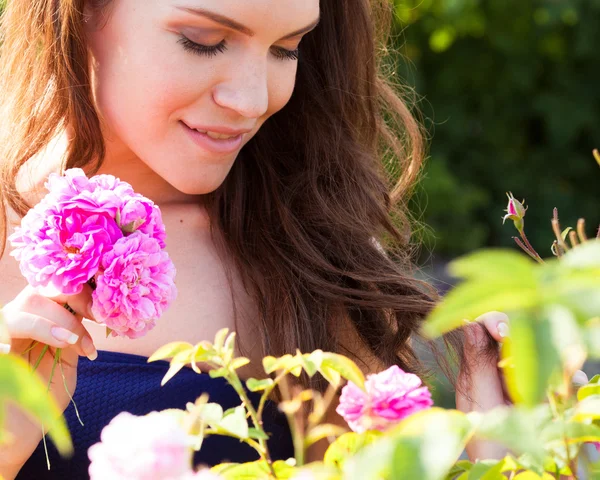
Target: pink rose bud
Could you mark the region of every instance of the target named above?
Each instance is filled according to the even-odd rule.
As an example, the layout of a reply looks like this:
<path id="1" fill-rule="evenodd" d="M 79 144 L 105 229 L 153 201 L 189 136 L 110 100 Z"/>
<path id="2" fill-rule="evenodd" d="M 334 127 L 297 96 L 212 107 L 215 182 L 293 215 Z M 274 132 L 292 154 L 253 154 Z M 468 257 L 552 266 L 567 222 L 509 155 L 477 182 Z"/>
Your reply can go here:
<path id="1" fill-rule="evenodd" d="M 413 374 L 405 372 L 395 365 L 379 374 L 368 375 L 364 391 L 350 381 L 342 390 L 339 404 L 336 410 L 346 421 L 352 430 L 359 433 L 369 430 L 378 430 L 382 431 L 396 424 L 405 418 L 417 412 L 431 407 L 433 403 L 428 387 L 423 387 L 420 378 Z"/>
<path id="2" fill-rule="evenodd" d="M 503 218 L 503 223 L 508 219 L 513 220 L 515 226 L 520 233 L 523 230 L 524 224 L 523 220 L 525 216 L 527 208 L 522 203 L 515 199 L 511 192 L 507 194 L 509 201 L 508 206 L 506 210 L 507 214 Z"/>

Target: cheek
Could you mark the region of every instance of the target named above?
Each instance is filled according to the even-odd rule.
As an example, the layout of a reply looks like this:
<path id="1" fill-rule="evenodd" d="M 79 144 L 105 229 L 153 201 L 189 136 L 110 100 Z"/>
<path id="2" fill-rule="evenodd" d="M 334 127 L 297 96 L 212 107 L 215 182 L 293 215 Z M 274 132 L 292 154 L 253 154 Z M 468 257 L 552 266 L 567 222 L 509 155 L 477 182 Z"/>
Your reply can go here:
<path id="1" fill-rule="evenodd" d="M 142 141 L 155 150 L 158 142 L 166 136 L 173 125 L 178 113 L 201 97 L 203 92 L 210 90 L 212 74 L 209 68 L 191 73 L 185 62 L 185 57 L 175 35 L 168 32 L 157 30 L 151 20 L 141 20 L 132 25 L 133 12 L 119 11 L 114 13 L 111 21 L 101 30 L 93 34 L 90 44 L 95 61 L 95 92 L 97 105 L 106 125 L 113 135 L 125 143 L 139 155 Z M 130 33 L 133 27 L 136 32 L 135 36 Z M 118 2 L 124 6 L 131 2 Z"/>
<path id="2" fill-rule="evenodd" d="M 297 68 L 296 66 L 287 68 L 284 66 L 274 72 L 269 79 L 269 110 L 266 115 L 270 116 L 282 109 L 289 101 L 292 95 L 295 85 Z"/>

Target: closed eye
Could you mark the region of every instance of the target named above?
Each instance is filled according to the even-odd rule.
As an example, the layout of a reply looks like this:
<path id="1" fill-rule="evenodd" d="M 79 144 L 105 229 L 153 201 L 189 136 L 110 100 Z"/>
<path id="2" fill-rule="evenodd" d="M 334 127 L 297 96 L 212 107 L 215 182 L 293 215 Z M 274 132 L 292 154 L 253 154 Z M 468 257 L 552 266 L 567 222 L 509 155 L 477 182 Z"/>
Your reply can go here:
<path id="1" fill-rule="evenodd" d="M 181 34 L 178 42 L 182 45 L 185 50 L 201 56 L 212 57 L 224 52 L 228 49 L 225 40 L 215 45 L 204 45 L 194 42 L 185 36 Z M 298 60 L 299 56 L 299 49 L 290 50 L 280 47 L 272 47 L 272 53 L 278 60 Z"/>

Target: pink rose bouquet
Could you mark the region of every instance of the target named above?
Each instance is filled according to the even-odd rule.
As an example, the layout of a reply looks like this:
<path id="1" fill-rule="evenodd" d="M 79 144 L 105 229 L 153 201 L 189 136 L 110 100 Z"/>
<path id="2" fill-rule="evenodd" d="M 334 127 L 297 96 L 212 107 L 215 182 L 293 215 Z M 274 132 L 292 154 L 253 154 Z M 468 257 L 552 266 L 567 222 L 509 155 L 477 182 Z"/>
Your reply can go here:
<path id="1" fill-rule="evenodd" d="M 433 405 L 430 392 L 427 387 L 423 387 L 421 380 L 418 376 L 402 371 L 397 365 L 392 367 L 380 373 L 367 376 L 365 383 L 365 392 L 350 381 L 342 390 L 339 404 L 336 410 L 346 421 L 352 430 L 359 433 L 369 430 L 384 430 L 405 418 L 421 410 L 427 409 Z"/>
<path id="2" fill-rule="evenodd" d="M 156 321 L 176 297 L 177 293 L 174 282 L 175 268 L 166 251 L 166 235 L 159 208 L 150 200 L 134 192 L 131 185 L 110 175 L 98 175 L 88 179 L 81 169 L 70 169 L 62 176 L 52 173 L 45 185 L 49 192 L 40 203 L 28 212 L 9 240 L 13 248 L 11 253 L 19 262 L 21 271 L 30 284 L 50 292 L 71 295 L 80 293 L 86 283 L 94 287 L 92 308 L 96 321 L 106 324 L 113 334 L 133 338 L 141 337 L 154 326 Z"/>

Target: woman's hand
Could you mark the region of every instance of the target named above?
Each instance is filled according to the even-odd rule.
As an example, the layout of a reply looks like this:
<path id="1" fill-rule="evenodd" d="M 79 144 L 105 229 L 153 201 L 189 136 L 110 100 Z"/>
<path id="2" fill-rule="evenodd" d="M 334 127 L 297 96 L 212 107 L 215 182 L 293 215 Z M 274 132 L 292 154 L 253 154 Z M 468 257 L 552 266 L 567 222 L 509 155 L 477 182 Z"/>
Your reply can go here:
<path id="1" fill-rule="evenodd" d="M 498 365 L 500 359 L 498 348 L 490 348 L 490 336 L 497 342 L 501 342 L 509 335 L 509 319 L 506 314 L 499 312 L 489 312 L 476 319 L 476 322 L 465 327 L 465 336 L 464 355 L 466 364 L 461 370 L 459 374 L 456 398 L 456 405 L 458 409 L 466 413 L 473 411 L 486 411 L 498 406 L 511 404 L 505 385 L 503 374 Z M 477 440 L 471 442 L 466 449 L 469 458 L 473 461 L 480 459 L 500 459 L 506 455 L 507 450 L 503 447 L 491 442 Z M 578 370 L 571 379 L 575 385 L 583 385 L 589 381 L 584 371 Z"/>
<path id="2" fill-rule="evenodd" d="M 456 408 L 466 413 L 473 411 L 486 411 L 498 406 L 510 404 L 510 400 L 506 392 L 502 372 L 498 367 L 499 357 L 498 348 L 490 349 L 490 340 L 486 330 L 496 342 L 502 342 L 509 332 L 509 320 L 506 314 L 499 312 L 489 312 L 478 318 L 476 323 L 464 327 L 465 335 L 464 353 L 465 363 L 459 373 L 456 400 Z M 501 458 L 507 453 L 505 448 L 491 442 L 477 440 L 471 442 L 467 447 L 467 454 L 471 460 Z"/>
<path id="3" fill-rule="evenodd" d="M 53 365 L 56 349 L 61 348 L 62 374 L 58 366 L 55 370 L 50 390 L 62 412 L 70 402 L 69 394 L 65 389 L 62 372 L 71 396 L 75 390 L 78 358 L 81 354 L 95 360 L 97 353 L 92 339 L 82 324 L 82 317 L 93 319 L 90 309 L 92 289 L 87 284 L 79 295 L 49 298 L 42 295 L 33 287 L 27 286 L 10 302 L 1 309 L 11 342 L 10 348 L 11 354 L 23 356 L 34 366 L 45 345 L 51 346 L 43 357 L 36 370 L 44 382 L 48 383 Z M 15 406 L 11 406 L 7 415 L 4 427 L 13 437 L 14 442 L 7 446 L 0 447 L 0 467 L 25 463 L 42 438 L 42 430 L 40 425 L 31 421 L 26 415 Z M 75 314 L 65 308 L 63 304 L 68 304 Z M 40 343 L 30 350 L 33 341 Z"/>

